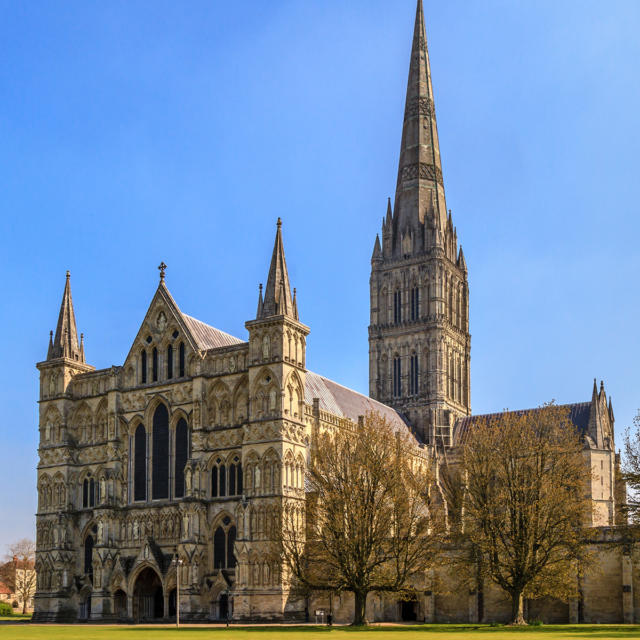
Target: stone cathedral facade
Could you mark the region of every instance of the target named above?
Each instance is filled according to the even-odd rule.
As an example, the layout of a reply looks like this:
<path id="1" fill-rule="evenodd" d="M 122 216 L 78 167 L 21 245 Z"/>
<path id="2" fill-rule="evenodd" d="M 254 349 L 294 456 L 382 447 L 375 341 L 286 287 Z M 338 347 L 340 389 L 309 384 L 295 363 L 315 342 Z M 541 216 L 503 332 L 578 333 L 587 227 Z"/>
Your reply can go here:
<path id="1" fill-rule="evenodd" d="M 349 620 L 349 596 L 303 599 L 290 593 L 278 567 L 270 562 L 265 548 L 275 532 L 277 508 L 284 498 L 297 502 L 301 518 L 304 510 L 304 478 L 309 448 L 317 431 L 354 424 L 370 411 L 380 411 L 398 430 L 413 434 L 418 446 L 435 458 L 454 448 L 474 422 L 470 401 L 469 283 L 467 266 L 446 201 L 422 5 L 418 0 L 412 45 L 395 199 L 389 205 L 372 253 L 369 343 L 370 390 L 367 397 L 306 369 L 307 327 L 301 320 L 289 280 L 279 219 L 265 288 L 260 287 L 256 316 L 246 321 L 247 337 L 239 340 L 181 311 L 166 285 L 164 264 L 160 264 L 160 282 L 123 365 L 97 370 L 86 362 L 83 336 L 78 337 L 68 272 L 56 330 L 51 332 L 47 357 L 36 366 L 40 371 L 36 621 L 95 620 L 170 620 L 176 615 L 178 577 L 180 614 L 184 620 L 304 620 L 316 609 L 332 610 L 337 620 Z M 615 451 L 612 402 L 595 383 L 590 401 L 569 405 L 572 420 L 583 433 L 585 462 L 592 467 L 593 541 L 602 569 L 598 577 L 582 583 L 579 603 L 530 603 L 531 614 L 553 621 L 640 621 L 640 603 L 633 584 L 640 586 L 639 545 L 615 546 L 617 507 L 624 499 Z M 408 604 L 391 595 L 372 595 L 367 614 L 374 620 L 479 621 L 507 618 L 510 606 L 489 586 L 474 593 L 455 588 L 454 576 L 437 579 L 431 574 Z"/>

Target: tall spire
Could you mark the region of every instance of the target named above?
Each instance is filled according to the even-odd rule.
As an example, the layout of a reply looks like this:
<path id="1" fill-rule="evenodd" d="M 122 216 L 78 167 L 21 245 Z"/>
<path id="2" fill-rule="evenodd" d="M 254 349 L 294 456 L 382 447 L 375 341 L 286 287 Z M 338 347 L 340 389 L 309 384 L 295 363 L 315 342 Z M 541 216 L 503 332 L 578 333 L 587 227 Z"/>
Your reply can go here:
<path id="1" fill-rule="evenodd" d="M 79 347 L 77 330 L 70 285 L 70 272 L 67 271 L 64 291 L 55 334 L 53 341 L 50 345 L 47 359 L 51 359 L 64 357 L 84 363 L 84 349 Z"/>
<path id="2" fill-rule="evenodd" d="M 406 98 L 394 211 L 395 230 L 401 234 L 411 229 L 417 230 L 417 222 L 423 223 L 433 203 L 433 212 L 443 230 L 445 228 L 447 207 L 446 207 L 432 83 L 423 12 L 422 0 L 418 0 L 416 12 Z"/>
<path id="3" fill-rule="evenodd" d="M 261 311 L 257 318 L 263 318 L 278 315 L 287 315 L 297 320 L 294 308 L 284 252 L 281 229 L 282 223 L 280 218 L 278 218 L 275 242 Z"/>

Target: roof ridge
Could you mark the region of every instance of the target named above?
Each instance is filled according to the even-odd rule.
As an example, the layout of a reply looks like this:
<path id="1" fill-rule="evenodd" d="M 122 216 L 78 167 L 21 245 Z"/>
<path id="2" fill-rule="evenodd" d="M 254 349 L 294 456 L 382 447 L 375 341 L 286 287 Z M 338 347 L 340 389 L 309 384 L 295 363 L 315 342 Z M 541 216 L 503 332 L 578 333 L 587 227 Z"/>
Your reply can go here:
<path id="1" fill-rule="evenodd" d="M 240 343 L 247 342 L 227 332 L 205 322 L 195 317 L 180 311 L 181 315 L 186 318 L 190 320 L 198 323 L 210 329 L 212 329 L 228 337 L 238 341 Z"/>
<path id="2" fill-rule="evenodd" d="M 311 373 L 340 387 L 350 392 L 355 393 L 372 402 L 378 405 L 380 405 L 395 411 L 400 415 L 400 412 L 399 412 L 389 405 L 387 405 L 367 395 L 352 388 L 342 384 L 332 379 L 322 375 L 314 372 L 308 369 L 306 374 Z"/>
<path id="3" fill-rule="evenodd" d="M 507 413 L 515 413 L 533 411 L 537 411 L 546 407 L 537 406 L 539 407 L 531 407 L 524 409 L 507 409 L 500 411 L 496 411 L 480 414 L 472 414 L 467 416 L 463 416 L 457 419 L 462 420 L 474 418 L 480 418 L 489 416 L 500 415 Z M 550 405 L 560 408 L 567 407 L 573 407 L 581 405 L 591 405 L 590 401 L 567 403 Z"/>

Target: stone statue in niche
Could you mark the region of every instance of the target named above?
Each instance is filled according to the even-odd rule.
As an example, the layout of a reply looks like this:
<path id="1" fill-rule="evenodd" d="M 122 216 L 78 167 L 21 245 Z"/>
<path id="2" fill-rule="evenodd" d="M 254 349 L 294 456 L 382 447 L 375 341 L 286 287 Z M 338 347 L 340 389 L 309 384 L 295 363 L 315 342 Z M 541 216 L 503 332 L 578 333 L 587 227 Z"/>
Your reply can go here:
<path id="1" fill-rule="evenodd" d="M 167 320 L 166 316 L 162 310 L 158 315 L 157 317 L 156 324 L 157 329 L 161 332 L 166 328 L 167 324 Z"/>

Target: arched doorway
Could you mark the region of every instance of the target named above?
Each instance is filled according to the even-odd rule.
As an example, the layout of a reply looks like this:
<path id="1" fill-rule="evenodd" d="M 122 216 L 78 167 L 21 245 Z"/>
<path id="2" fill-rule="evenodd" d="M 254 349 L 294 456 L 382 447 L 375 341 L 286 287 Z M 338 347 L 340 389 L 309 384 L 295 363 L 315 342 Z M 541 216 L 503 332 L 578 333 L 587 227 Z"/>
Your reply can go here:
<path id="1" fill-rule="evenodd" d="M 157 573 L 151 568 L 147 566 L 138 576 L 135 583 L 133 597 L 134 610 L 133 613 L 135 620 L 146 620 L 163 618 L 164 614 L 164 606 L 163 591 L 161 581 Z"/>
<path id="2" fill-rule="evenodd" d="M 119 588 L 114 594 L 114 612 L 115 616 L 119 619 L 123 619 L 127 618 L 127 598 L 125 592 Z"/>
<path id="3" fill-rule="evenodd" d="M 89 620 L 91 613 L 91 592 L 89 589 L 85 589 L 82 594 L 80 599 L 78 616 L 79 620 Z"/>
<path id="4" fill-rule="evenodd" d="M 227 593 L 221 593 L 219 600 L 219 619 L 224 621 L 228 619 L 230 611 L 229 610 L 229 599 Z"/>
<path id="5" fill-rule="evenodd" d="M 417 604 L 416 600 L 401 600 L 400 603 L 400 608 L 401 620 L 409 622 L 417 620 Z"/>
<path id="6" fill-rule="evenodd" d="M 177 592 L 175 587 L 169 591 L 168 602 L 168 614 L 170 618 L 176 618 L 177 602 Z"/>

